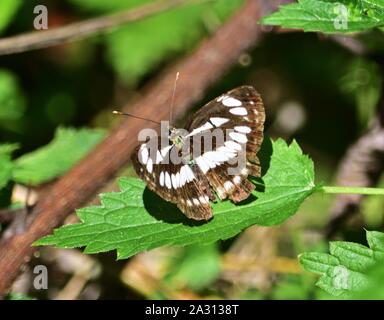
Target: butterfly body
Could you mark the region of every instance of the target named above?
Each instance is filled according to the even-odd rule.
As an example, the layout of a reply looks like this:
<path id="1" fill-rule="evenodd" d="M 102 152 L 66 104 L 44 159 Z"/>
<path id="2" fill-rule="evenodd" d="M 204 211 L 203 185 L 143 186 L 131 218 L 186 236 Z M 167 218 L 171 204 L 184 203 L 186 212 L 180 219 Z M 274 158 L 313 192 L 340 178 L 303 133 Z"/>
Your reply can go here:
<path id="1" fill-rule="evenodd" d="M 137 147 L 132 155 L 132 162 L 137 173 L 146 183 L 149 188 L 166 200 L 175 203 L 178 207 L 187 217 L 197 220 L 209 220 L 212 216 L 210 201 L 214 201 L 218 198 L 222 200 L 228 198 L 235 202 L 239 202 L 247 198 L 254 189 L 254 185 L 247 180 L 248 175 L 260 177 L 260 168 L 257 153 L 263 139 L 263 132 L 265 115 L 262 101 L 260 96 L 252 86 L 242 86 L 226 93 L 206 104 L 195 113 L 184 129 L 180 128 L 170 128 L 169 135 L 164 139 L 160 137 L 151 138 Z"/>
<path id="2" fill-rule="evenodd" d="M 172 128 L 170 130 L 170 134 L 169 139 L 175 146 L 176 148 L 181 149 L 182 149 L 185 143 L 184 142 L 184 137 L 182 133 L 183 130 L 182 129 Z"/>

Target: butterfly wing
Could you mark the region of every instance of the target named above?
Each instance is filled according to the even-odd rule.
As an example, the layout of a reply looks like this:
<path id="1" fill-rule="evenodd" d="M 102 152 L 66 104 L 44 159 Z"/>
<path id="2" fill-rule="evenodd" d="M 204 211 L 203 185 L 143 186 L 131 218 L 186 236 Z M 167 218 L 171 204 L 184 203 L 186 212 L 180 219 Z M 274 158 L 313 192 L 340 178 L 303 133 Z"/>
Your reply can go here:
<path id="1" fill-rule="evenodd" d="M 135 169 L 140 178 L 145 181 L 148 187 L 166 200 L 175 203 L 178 207 L 187 217 L 197 220 L 209 220 L 212 216 L 212 210 L 208 201 L 216 199 L 213 191 L 222 199 L 228 197 L 236 202 L 246 199 L 255 186 L 247 180 L 248 175 L 260 176 L 260 169 L 257 154 L 263 138 L 264 108 L 260 96 L 253 87 L 243 86 L 222 95 L 204 106 L 194 114 L 192 119 L 186 127 L 189 132 L 183 141 L 189 141 L 190 148 L 189 152 L 193 161 L 189 163 L 175 163 L 171 158 L 172 152 L 181 152 L 172 144 L 161 146 L 161 137 L 152 138 L 137 147 L 131 158 Z M 225 133 L 224 140 L 220 143 L 216 140 L 211 144 L 211 149 L 195 157 L 194 142 L 204 140 L 204 137 L 211 134 L 214 129 L 219 129 Z M 246 164 L 239 172 L 232 174 L 228 171 L 229 168 L 237 169 L 236 160 L 233 164 L 231 161 L 239 159 L 243 154 Z M 233 130 L 227 134 L 226 130 Z"/>
<path id="2" fill-rule="evenodd" d="M 211 101 L 196 112 L 185 128 L 190 132 L 189 138 L 198 141 L 211 134 L 213 130 L 218 129 L 224 133 L 224 139 L 220 142 L 212 141 L 211 151 L 201 150 L 200 155 L 194 158 L 199 169 L 207 179 L 217 195 L 222 199 L 229 198 L 236 202 L 246 199 L 255 186 L 247 180 L 248 175 L 259 177 L 261 172 L 257 154 L 262 144 L 265 115 L 264 107 L 260 95 L 252 86 L 242 86 L 228 92 Z M 243 159 L 243 165 L 239 167 L 239 160 Z M 191 149 L 197 144 L 191 142 Z"/>
<path id="3" fill-rule="evenodd" d="M 191 166 L 183 163 L 175 163 L 171 161 L 172 153 L 178 152 L 177 148 L 173 145 L 161 146 L 161 137 L 154 137 L 137 147 L 133 153 L 131 159 L 136 172 L 141 179 L 145 181 L 149 189 L 155 192 L 164 199 L 173 203 L 177 204 L 178 208 L 188 217 L 197 220 L 209 220 L 212 216 L 212 210 L 209 204 L 209 200 L 214 198 L 206 187 L 208 184 L 206 177 L 201 175 L 201 171 L 197 170 L 195 166 Z"/>

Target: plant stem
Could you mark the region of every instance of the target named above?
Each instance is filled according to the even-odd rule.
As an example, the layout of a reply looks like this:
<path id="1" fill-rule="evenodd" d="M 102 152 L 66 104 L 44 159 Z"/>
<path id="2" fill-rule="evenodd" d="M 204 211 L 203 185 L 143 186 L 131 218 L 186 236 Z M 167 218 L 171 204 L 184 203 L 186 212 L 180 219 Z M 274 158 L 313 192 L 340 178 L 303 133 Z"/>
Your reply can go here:
<path id="1" fill-rule="evenodd" d="M 359 187 L 342 187 L 328 186 L 324 186 L 318 189 L 321 191 L 325 193 L 336 194 L 353 194 L 372 195 L 384 195 L 384 188 L 379 188 Z"/>

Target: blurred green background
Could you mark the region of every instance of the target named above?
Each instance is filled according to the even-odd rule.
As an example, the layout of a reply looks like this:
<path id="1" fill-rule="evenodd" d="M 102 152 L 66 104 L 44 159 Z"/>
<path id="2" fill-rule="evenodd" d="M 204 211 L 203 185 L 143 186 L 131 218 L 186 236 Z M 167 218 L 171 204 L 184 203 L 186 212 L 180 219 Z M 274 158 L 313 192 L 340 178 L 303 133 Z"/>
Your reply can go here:
<path id="1" fill-rule="evenodd" d="M 58 128 L 97 128 L 96 136 L 88 137 L 90 147 L 119 120 L 110 115 L 112 110 L 126 105 L 139 94 L 142 86 L 159 73 L 163 68 L 194 49 L 204 37 L 208 36 L 241 6 L 241 0 L 218 0 L 208 4 L 191 5 L 117 28 L 107 34 L 45 49 L 0 57 L 0 143 L 18 144 L 18 148 L 13 153 L 13 158 L 18 158 L 49 143 Z M 85 299 L 133 298 L 302 299 L 329 298 L 314 285 L 316 277 L 306 272 L 299 266 L 296 258 L 299 253 L 310 250 L 326 251 L 328 247 L 324 235 L 324 227 L 328 221 L 333 196 L 316 194 L 305 202 L 298 213 L 282 226 L 270 228 L 252 227 L 235 238 L 206 247 L 164 248 L 141 254 L 126 261 L 115 261 L 114 253 L 86 256 L 75 250 L 42 249 L 29 266 L 29 277 L 34 264 L 46 264 L 50 271 L 50 288 L 46 291 L 36 291 L 21 281 L 28 276 L 27 270 L 13 287 L 14 297 Z M 382 68 L 379 58 L 384 48 L 382 33 L 375 30 L 357 37 L 370 49 L 370 55 L 363 57 L 355 54 L 331 39 L 317 34 L 296 32 L 278 33 L 266 31 L 260 43 L 252 50 L 243 54 L 236 65 L 217 83 L 209 90 L 199 106 L 225 91 L 243 84 L 253 85 L 262 95 L 267 111 L 266 133 L 273 138 L 296 139 L 304 150 L 314 160 L 317 180 L 332 184 L 338 163 L 348 147 L 364 132 L 372 119 L 382 88 Z M 32 30 L 33 8 L 37 5 L 46 5 L 49 12 L 49 28 L 137 6 L 149 1 L 129 0 L 60 0 L 1 0 L 0 5 L 0 26 L 1 38 Z M 376 197 L 365 199 L 361 215 L 340 230 L 345 240 L 365 243 L 364 228 L 379 230 L 383 228 L 383 199 Z M 52 175 L 33 183 L 36 170 L 44 170 L 44 163 L 30 169 L 33 173 L 29 181 L 35 185 L 59 174 L 53 169 Z M 133 172 L 128 165 L 126 174 Z M 18 182 L 28 184 L 22 177 Z"/>

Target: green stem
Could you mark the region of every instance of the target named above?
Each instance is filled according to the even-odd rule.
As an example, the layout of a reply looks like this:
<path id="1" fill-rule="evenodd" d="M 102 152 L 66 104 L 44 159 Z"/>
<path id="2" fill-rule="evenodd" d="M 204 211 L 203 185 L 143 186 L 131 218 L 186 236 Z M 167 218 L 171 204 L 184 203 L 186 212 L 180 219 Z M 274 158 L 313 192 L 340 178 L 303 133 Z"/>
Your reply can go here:
<path id="1" fill-rule="evenodd" d="M 328 186 L 324 186 L 319 188 L 319 190 L 325 193 L 336 194 L 352 194 L 373 195 L 384 195 L 384 188 L 378 188 L 358 187 L 340 187 Z"/>

